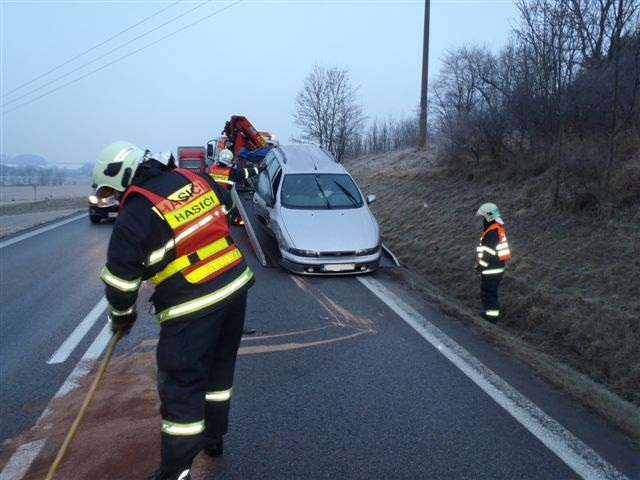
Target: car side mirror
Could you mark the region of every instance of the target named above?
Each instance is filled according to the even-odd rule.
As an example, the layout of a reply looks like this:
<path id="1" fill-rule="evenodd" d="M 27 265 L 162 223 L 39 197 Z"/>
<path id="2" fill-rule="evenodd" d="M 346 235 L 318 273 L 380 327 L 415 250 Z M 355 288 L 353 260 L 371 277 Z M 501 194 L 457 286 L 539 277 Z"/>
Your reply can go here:
<path id="1" fill-rule="evenodd" d="M 376 201 L 376 196 L 372 194 L 371 195 L 367 195 L 366 200 L 367 204 L 370 204 Z"/>
<path id="2" fill-rule="evenodd" d="M 211 157 L 212 156 L 213 156 L 214 151 L 213 144 L 207 144 L 207 156 Z"/>
<path id="3" fill-rule="evenodd" d="M 269 196 L 266 201 L 266 206 L 269 207 L 273 207 L 275 203 L 275 201 L 273 193 L 270 193 Z"/>

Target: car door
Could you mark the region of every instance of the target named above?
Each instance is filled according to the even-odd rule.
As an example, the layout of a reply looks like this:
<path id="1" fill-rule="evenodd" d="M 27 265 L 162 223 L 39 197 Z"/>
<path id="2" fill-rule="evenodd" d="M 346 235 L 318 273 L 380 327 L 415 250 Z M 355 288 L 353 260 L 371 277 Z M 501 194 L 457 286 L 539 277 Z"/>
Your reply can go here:
<path id="1" fill-rule="evenodd" d="M 265 158 L 267 168 L 260 173 L 258 177 L 256 190 L 253 197 L 253 200 L 259 220 L 268 226 L 271 216 L 271 212 L 275 203 L 277 187 L 274 189 L 274 180 L 279 178 L 281 169 L 280 165 L 274 152 L 270 152 Z"/>

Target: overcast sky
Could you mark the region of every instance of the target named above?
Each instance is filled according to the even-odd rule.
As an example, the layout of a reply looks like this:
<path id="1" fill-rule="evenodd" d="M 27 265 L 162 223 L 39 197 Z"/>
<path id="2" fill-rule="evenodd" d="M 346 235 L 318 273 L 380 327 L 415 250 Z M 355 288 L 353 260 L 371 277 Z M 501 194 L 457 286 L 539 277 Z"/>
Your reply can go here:
<path id="1" fill-rule="evenodd" d="M 294 124 L 295 98 L 315 64 L 348 69 L 352 86 L 359 87 L 359 99 L 369 120 L 414 116 L 419 105 L 423 48 L 424 0 L 404 1 L 284 0 L 278 1 L 108 0 L 101 1 L 1 0 L 1 153 L 10 156 L 32 153 L 63 164 L 93 162 L 102 148 L 114 140 L 126 140 L 153 151 L 175 151 L 178 145 L 202 145 L 218 135 L 231 115 L 245 115 L 258 130 L 271 130 L 284 144 L 299 133 Z M 429 78 L 433 82 L 446 52 L 466 44 L 486 45 L 497 51 L 507 43 L 511 29 L 518 21 L 518 12 L 511 0 L 431 0 Z"/>

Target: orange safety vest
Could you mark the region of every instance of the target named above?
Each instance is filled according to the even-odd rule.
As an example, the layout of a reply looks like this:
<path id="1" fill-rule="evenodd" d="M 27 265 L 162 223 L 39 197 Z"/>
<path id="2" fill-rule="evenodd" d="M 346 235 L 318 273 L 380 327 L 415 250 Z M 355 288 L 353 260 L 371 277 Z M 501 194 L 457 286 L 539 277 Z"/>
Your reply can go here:
<path id="1" fill-rule="evenodd" d="M 511 254 L 504 227 L 498 223 L 496 221 L 484 231 L 480 239 L 480 243 L 477 249 L 478 261 L 482 260 L 484 251 L 488 248 L 483 245 L 483 241 L 486 235 L 492 230 L 498 230 L 499 242 L 496 248 L 496 253 L 500 261 L 505 261 L 511 259 Z"/>
<path id="2" fill-rule="evenodd" d="M 203 283 L 219 275 L 242 261 L 241 252 L 230 239 L 225 207 L 220 202 L 211 185 L 203 178 L 188 169 L 177 168 L 173 170 L 187 178 L 190 182 L 165 198 L 147 189 L 137 186 L 129 186 L 121 202 L 122 208 L 128 196 L 135 192 L 143 195 L 154 204 L 153 210 L 166 221 L 173 232 L 173 240 L 166 246 L 153 253 L 159 258 L 147 259 L 147 264 L 154 264 L 161 260 L 170 249 L 175 247 L 175 260 L 171 261 L 164 269 L 149 279 L 156 285 L 179 272 L 191 283 Z"/>
<path id="3" fill-rule="evenodd" d="M 224 188 L 230 189 L 235 183 L 230 179 L 231 169 L 230 167 L 224 167 L 217 165 L 213 165 L 209 171 L 209 175 L 215 180 L 217 184 Z"/>

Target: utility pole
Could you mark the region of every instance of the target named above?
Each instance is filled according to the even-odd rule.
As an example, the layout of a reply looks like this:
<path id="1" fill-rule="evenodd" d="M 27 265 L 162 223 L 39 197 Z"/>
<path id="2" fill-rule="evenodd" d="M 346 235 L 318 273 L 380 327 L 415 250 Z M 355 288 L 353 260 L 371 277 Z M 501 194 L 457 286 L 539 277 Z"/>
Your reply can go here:
<path id="1" fill-rule="evenodd" d="M 425 0 L 424 36 L 423 41 L 423 55 L 422 72 L 421 95 L 420 105 L 419 128 L 419 147 L 423 149 L 426 145 L 427 133 L 427 100 L 428 78 L 429 45 L 430 0 Z"/>

